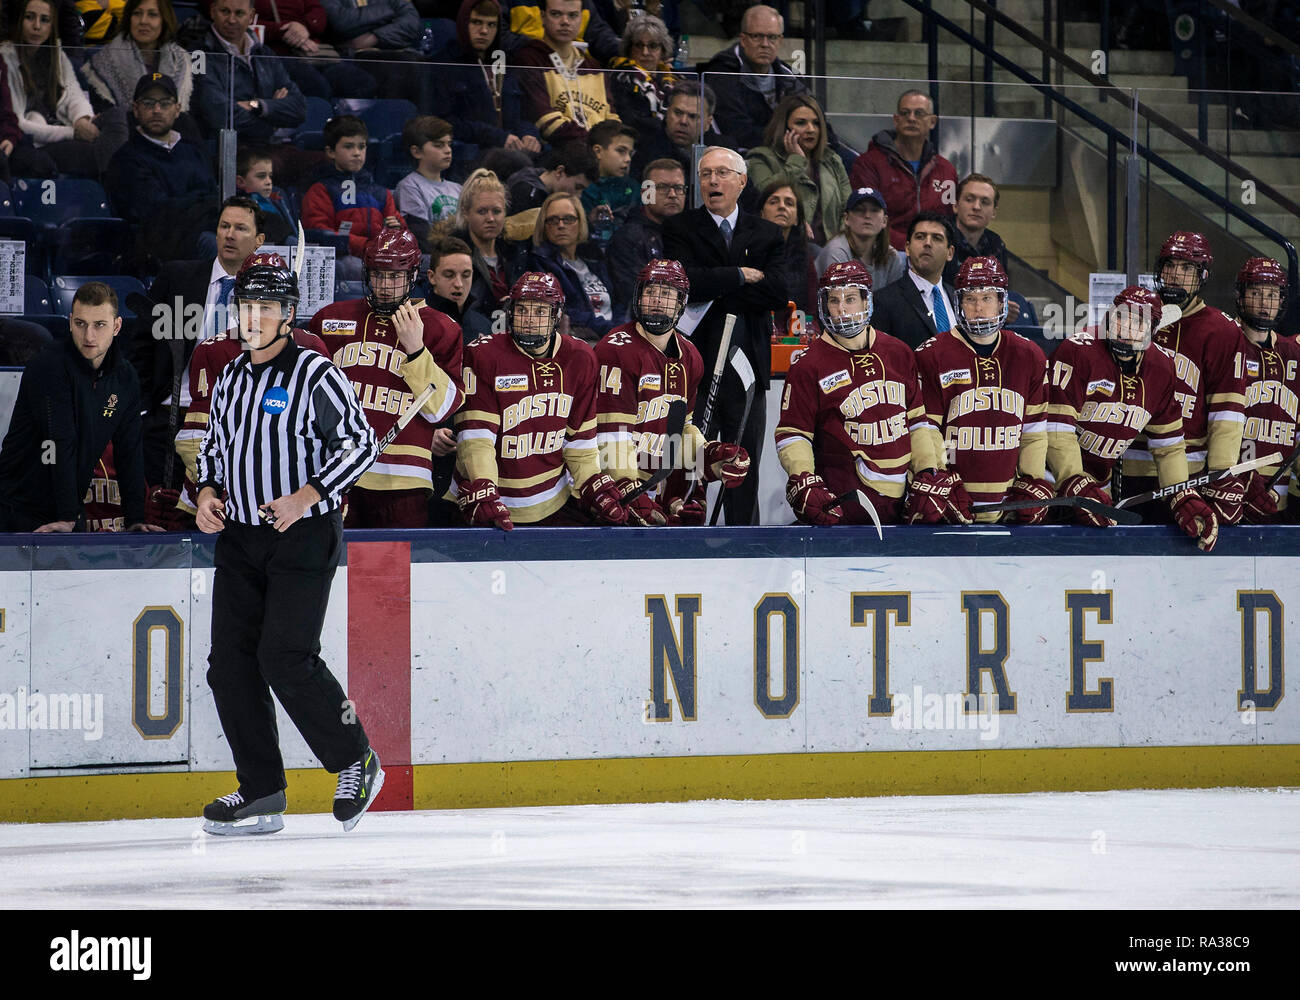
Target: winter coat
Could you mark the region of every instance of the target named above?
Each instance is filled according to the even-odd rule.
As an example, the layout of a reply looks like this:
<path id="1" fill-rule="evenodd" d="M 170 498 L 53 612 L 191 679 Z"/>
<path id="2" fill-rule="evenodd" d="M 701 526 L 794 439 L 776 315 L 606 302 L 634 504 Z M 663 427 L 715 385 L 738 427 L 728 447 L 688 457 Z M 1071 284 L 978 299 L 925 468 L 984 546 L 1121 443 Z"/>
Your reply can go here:
<path id="1" fill-rule="evenodd" d="M 20 130 L 38 146 L 74 138 L 74 123 L 84 117 L 93 118 L 94 112 L 89 100 L 79 84 L 71 63 L 60 47 L 56 46 L 63 88 L 56 107 L 57 121 L 48 123 L 39 112 L 27 110 L 28 98 L 23 79 L 17 50 L 12 42 L 4 42 L 0 47 L 0 56 L 6 65 L 11 102 Z"/>
<path id="2" fill-rule="evenodd" d="M 830 148 L 826 149 L 818 165 L 818 181 L 815 185 L 807 169 L 808 160 L 802 153 L 792 154 L 766 146 L 751 148 L 746 155 L 749 180 L 762 192 L 772 181 L 785 181 L 791 185 L 800 203 L 804 218 L 812 221 L 817 210 L 826 238 L 839 231 L 850 190 L 847 172 L 840 158 Z"/>
<path id="3" fill-rule="evenodd" d="M 896 249 L 905 250 L 907 232 L 913 218 L 921 211 L 932 211 L 953 218 L 956 198 L 957 173 L 953 165 L 938 153 L 933 143 L 927 140 L 922 150 L 919 173 L 915 172 L 896 146 L 894 129 L 877 132 L 866 151 L 857 158 L 850 172 L 851 188 L 871 187 L 885 195 L 891 232 L 891 243 Z"/>

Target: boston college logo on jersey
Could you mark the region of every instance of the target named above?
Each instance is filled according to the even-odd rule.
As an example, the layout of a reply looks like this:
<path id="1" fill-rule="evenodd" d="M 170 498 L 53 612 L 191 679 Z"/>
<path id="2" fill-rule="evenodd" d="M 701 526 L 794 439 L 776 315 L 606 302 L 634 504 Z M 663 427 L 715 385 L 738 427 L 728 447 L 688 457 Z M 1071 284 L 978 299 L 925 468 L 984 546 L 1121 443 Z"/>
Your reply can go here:
<path id="1" fill-rule="evenodd" d="M 105 406 L 101 415 L 104 417 L 112 417 L 118 404 L 119 400 L 116 393 L 112 393 L 105 401 Z"/>

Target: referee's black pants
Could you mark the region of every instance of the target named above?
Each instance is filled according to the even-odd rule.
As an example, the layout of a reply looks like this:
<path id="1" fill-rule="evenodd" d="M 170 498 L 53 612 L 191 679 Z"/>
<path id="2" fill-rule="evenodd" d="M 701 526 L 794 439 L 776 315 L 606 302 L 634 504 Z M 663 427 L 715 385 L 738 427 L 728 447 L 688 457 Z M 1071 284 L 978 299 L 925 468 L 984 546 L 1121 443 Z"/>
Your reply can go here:
<path id="1" fill-rule="evenodd" d="M 369 745 L 365 732 L 340 685 L 319 655 L 321 634 L 331 584 L 342 552 L 341 513 L 303 518 L 283 533 L 264 525 L 252 527 L 228 521 L 216 540 L 210 657 L 207 675 L 223 730 L 230 744 L 240 788 L 247 799 L 261 798 L 287 787 L 280 749 L 272 691 L 325 769 L 335 774 L 360 759 Z"/>

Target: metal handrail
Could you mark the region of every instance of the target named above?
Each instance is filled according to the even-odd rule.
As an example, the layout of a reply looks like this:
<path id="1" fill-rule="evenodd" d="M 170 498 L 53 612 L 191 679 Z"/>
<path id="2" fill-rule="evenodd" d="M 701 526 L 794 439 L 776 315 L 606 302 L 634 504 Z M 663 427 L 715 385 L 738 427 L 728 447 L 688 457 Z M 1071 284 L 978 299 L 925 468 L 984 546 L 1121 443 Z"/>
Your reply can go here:
<path id="1" fill-rule="evenodd" d="M 1222 0 L 1204 0 L 1204 2 L 1216 8 L 1228 16 L 1229 20 L 1233 21 L 1261 36 L 1292 56 L 1300 56 L 1300 46 L 1268 25 L 1256 19 L 1239 8 Z"/>

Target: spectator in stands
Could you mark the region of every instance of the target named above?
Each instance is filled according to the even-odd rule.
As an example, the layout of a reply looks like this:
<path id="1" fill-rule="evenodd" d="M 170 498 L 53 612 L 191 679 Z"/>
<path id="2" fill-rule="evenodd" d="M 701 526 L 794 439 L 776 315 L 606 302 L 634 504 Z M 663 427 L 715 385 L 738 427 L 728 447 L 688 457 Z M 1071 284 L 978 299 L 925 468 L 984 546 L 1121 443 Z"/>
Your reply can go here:
<path id="1" fill-rule="evenodd" d="M 11 179 L 10 158 L 14 151 L 23 140 L 23 133 L 19 127 L 17 117 L 13 111 L 8 83 L 8 68 L 5 60 L 0 59 L 0 180 L 7 182 Z"/>
<path id="2" fill-rule="evenodd" d="M 259 23 L 265 27 L 265 44 L 278 55 L 292 57 L 285 62 L 285 69 L 304 95 L 329 100 L 333 98 L 372 98 L 376 92 L 375 79 L 356 63 L 341 59 L 338 49 L 326 39 L 327 13 L 319 0 L 255 0 L 255 9 Z"/>
<path id="3" fill-rule="evenodd" d="M 426 276 L 432 291 L 426 304 L 452 317 L 461 327 L 466 346 L 480 337 L 492 334 L 492 320 L 470 301 L 474 277 L 473 250 L 463 241 L 450 236 L 434 243 L 430 255 L 430 265 Z"/>
<path id="4" fill-rule="evenodd" d="M 664 220 L 684 211 L 688 189 L 682 165 L 673 159 L 665 158 L 649 163 L 642 176 L 641 198 L 625 223 L 616 230 L 607 252 L 607 267 L 611 278 L 615 317 L 622 319 L 628 315 L 640 271 L 648 261 L 664 255 L 662 227 Z"/>
<path id="5" fill-rule="evenodd" d="M 452 165 L 452 126 L 442 119 L 432 116 L 419 116 L 408 121 L 403 130 L 401 144 L 415 163 L 415 169 L 400 181 L 395 190 L 395 202 L 408 227 L 416 236 L 423 252 L 428 252 L 431 226 L 454 216 L 461 192 L 461 185 L 442 178 L 442 174 Z"/>
<path id="6" fill-rule="evenodd" d="M 524 271 L 549 271 L 558 279 L 565 295 L 565 312 L 570 321 L 570 334 L 593 343 L 613 327 L 613 310 L 609 277 L 604 264 L 598 257 L 580 253 L 580 248 L 589 238 L 586 216 L 578 197 L 557 192 L 548 197 L 539 211 L 533 236 L 533 249 L 528 253 Z"/>
<path id="7" fill-rule="evenodd" d="M 947 216 L 935 212 L 923 211 L 914 216 L 907 235 L 908 270 L 906 275 L 876 293 L 872 326 L 901 340 L 915 349 L 937 334 L 951 330 L 955 321 L 956 294 L 954 288 L 943 280 L 943 271 L 953 252 L 952 224 Z"/>
<path id="8" fill-rule="evenodd" d="M 662 20 L 669 14 L 674 13 L 671 1 L 666 4 L 659 0 L 591 0 L 590 7 L 593 13 L 597 14 L 617 35 L 624 36 L 628 27 L 644 16 L 650 16 Z M 670 57 L 673 52 L 668 48 L 667 52 Z"/>
<path id="9" fill-rule="evenodd" d="M 274 167 L 270 150 L 264 147 L 247 145 L 240 148 L 237 155 L 236 176 L 236 193 L 252 199 L 264 215 L 264 229 L 268 243 L 275 245 L 290 245 L 297 241 L 297 220 L 283 192 L 274 186 Z"/>
<path id="10" fill-rule="evenodd" d="M 1000 193 L 992 179 L 982 174 L 972 173 L 962 180 L 956 188 L 956 202 L 953 257 L 945 267 L 944 280 L 953 284 L 962 263 L 971 256 L 995 257 L 1006 271 L 1008 266 L 1006 245 L 998 234 L 987 227 L 997 216 L 997 209 Z M 1008 297 L 1008 325 L 1018 319 L 1020 311 L 1019 304 Z"/>
<path id="11" fill-rule="evenodd" d="M 587 144 L 582 142 L 569 142 L 554 147 L 544 155 L 540 167 L 526 167 L 510 175 L 506 180 L 510 202 L 516 212 L 522 212 L 541 205 L 551 193 L 582 194 L 585 189 L 599 179 L 599 169 L 596 158 Z"/>
<path id="12" fill-rule="evenodd" d="M 265 218 L 254 202 L 244 196 L 234 196 L 224 201 L 217 225 L 217 252 L 214 259 L 164 262 L 147 295 L 154 307 L 136 321 L 129 355 L 140 377 L 144 423 L 145 472 L 150 483 L 173 490 L 181 486 L 179 471 L 174 469 L 173 482 L 164 482 L 165 459 L 173 451 L 175 431 L 179 424 L 179 412 L 188 402 L 185 376 L 195 344 L 235 325 L 238 317 L 231 305 L 234 281 L 245 260 L 265 241 Z M 174 406 L 177 422 L 171 423 Z"/>
<path id="13" fill-rule="evenodd" d="M 0 55 L 6 64 L 11 104 L 25 139 L 10 155 L 14 175 L 30 177 L 50 177 L 59 172 L 84 177 L 99 177 L 100 167 L 93 144 L 99 137 L 90 102 L 78 82 L 73 66 L 61 48 L 51 0 L 22 0 L 20 17 L 13 24 L 11 40 L 0 45 Z"/>
<path id="14" fill-rule="evenodd" d="M 615 110 L 623 122 L 635 129 L 638 136 L 648 134 L 662 127 L 667 94 L 676 81 L 669 61 L 673 55 L 672 40 L 663 21 L 656 16 L 645 14 L 629 21 L 623 33 L 619 56 L 611 62 L 612 75 L 610 90 Z"/>
<path id="15" fill-rule="evenodd" d="M 911 221 L 918 212 L 930 211 L 951 217 L 957 181 L 956 171 L 952 164 L 938 153 L 930 138 L 938 120 L 929 95 L 913 89 L 901 95 L 893 119 L 895 128 L 880 131 L 853 164 L 849 177 L 853 188 L 870 187 L 884 194 L 890 219 L 891 243 L 898 249 L 904 250 Z"/>
<path id="16" fill-rule="evenodd" d="M 620 32 L 611 26 L 595 8 L 591 0 L 581 0 L 573 38 L 585 43 L 592 59 L 601 66 L 605 66 L 619 54 Z M 503 49 L 512 54 L 531 41 L 544 38 L 547 30 L 546 0 L 506 0 L 509 11 L 509 31 L 503 39 Z"/>
<path id="17" fill-rule="evenodd" d="M 203 40 L 203 49 L 217 57 L 206 60 L 205 72 L 197 78 L 195 85 L 194 111 L 209 136 L 215 136 L 225 125 L 233 110 L 233 125 L 242 140 L 269 144 L 276 129 L 296 127 L 304 122 L 306 114 L 305 97 L 289 77 L 283 61 L 266 46 L 258 43 L 249 29 L 253 14 L 252 0 L 214 0 L 211 6 L 212 28 Z M 232 92 L 235 107 L 230 107 Z"/>
<path id="18" fill-rule="evenodd" d="M 628 175 L 638 137 L 633 129 L 617 120 L 607 120 L 596 125 L 589 131 L 589 145 L 597 163 L 599 178 L 581 192 L 581 201 L 588 216 L 597 205 L 608 205 L 617 221 L 625 220 L 628 214 L 640 201 L 640 185 Z"/>
<path id="19" fill-rule="evenodd" d="M 475 272 L 469 302 L 485 315 L 493 315 L 522 271 L 520 255 L 503 237 L 508 202 L 506 189 L 496 174 L 488 170 L 478 169 L 464 183 L 456 219 L 456 231 L 453 235 L 471 247 Z"/>
<path id="20" fill-rule="evenodd" d="M 803 206 L 794 187 L 783 179 L 770 181 L 761 191 L 758 201 L 760 217 L 780 228 L 784 242 L 785 284 L 789 299 L 803 312 L 811 311 L 816 301 L 815 255 L 810 252 L 808 233 L 810 228 L 805 216 Z M 779 311 L 776 317 L 779 327 L 784 328 Z"/>
<path id="21" fill-rule="evenodd" d="M 157 72 L 169 77 L 176 85 L 179 111 L 188 111 L 193 89 L 190 56 L 175 40 L 178 26 L 170 0 L 126 0 L 122 16 L 122 30 L 106 44 L 92 52 L 83 68 L 83 75 L 94 94 L 105 101 L 124 109 L 132 102 L 136 83 L 145 74 Z"/>
<path id="22" fill-rule="evenodd" d="M 519 67 L 525 117 L 535 124 L 543 141 L 551 143 L 586 139 L 588 130 L 600 121 L 617 117 L 613 109 L 606 78 L 598 63 L 573 43 L 578 36 L 583 12 L 583 0 L 541 0 L 542 38 L 530 40 L 514 53 L 515 64 Z"/>
<path id="23" fill-rule="evenodd" d="M 843 217 L 840 233 L 830 240 L 815 260 L 818 280 L 830 265 L 855 259 L 864 265 L 870 273 L 873 289 L 880 290 L 902 277 L 908 268 L 906 255 L 892 248 L 889 237 L 889 221 L 884 196 L 873 188 L 859 188 L 850 194 Z"/>
<path id="24" fill-rule="evenodd" d="M 101 43 L 115 34 L 123 17 L 124 0 L 76 0 L 75 7 L 82 15 L 82 19 L 85 26 L 83 35 L 85 43 Z"/>
<path id="25" fill-rule="evenodd" d="M 208 164 L 206 150 L 183 139 L 173 127 L 180 112 L 176 83 L 161 73 L 143 75 L 136 86 L 132 108 L 137 126 L 111 160 L 105 179 L 105 187 L 118 214 L 136 227 L 139 234 L 135 256 L 137 267 L 152 272 L 157 259 L 193 258 L 199 232 L 210 231 L 216 220 L 217 183 Z"/>
<path id="26" fill-rule="evenodd" d="M 691 80 L 684 80 L 677 83 L 666 95 L 666 108 L 663 124 L 650 132 L 640 134 L 632 168 L 633 174 L 641 174 L 650 161 L 666 158 L 676 159 L 689 174 L 693 163 L 693 146 L 698 143 L 734 148 L 735 142 L 718 132 L 712 117 L 715 99 L 712 88 Z"/>
<path id="27" fill-rule="evenodd" d="M 364 58 L 375 58 L 378 52 L 411 49 L 419 40 L 421 29 L 419 17 L 409 0 L 321 0 L 327 14 L 330 34 L 350 54 Z"/>
<path id="28" fill-rule="evenodd" d="M 761 189 L 773 180 L 789 183 L 799 197 L 801 212 L 810 225 L 810 240 L 823 246 L 838 229 L 849 194 L 847 171 L 838 155 L 828 148 L 825 118 L 817 101 L 812 96 L 795 94 L 783 99 L 777 107 L 765 131 L 763 145 L 750 149 L 746 157 L 751 181 Z"/>
<path id="29" fill-rule="evenodd" d="M 720 128 L 738 144 L 737 148 L 743 151 L 762 144 L 765 130 L 777 105 L 789 95 L 809 93 L 807 85 L 777 54 L 784 32 L 784 20 L 778 11 L 766 5 L 755 5 L 746 10 L 741 23 L 739 43 L 716 54 L 702 69 L 705 74 L 743 74 L 711 77 L 710 83 L 716 92 L 717 100 L 714 113 Z"/>
<path id="30" fill-rule="evenodd" d="M 456 69 L 438 68 L 445 110 L 442 116 L 451 123 L 461 141 L 484 147 L 502 147 L 534 154 L 542 152 L 536 126 L 522 117 L 522 95 L 517 72 L 492 58 L 503 32 L 504 15 L 498 0 L 462 0 L 457 17 L 457 37 L 435 56 L 435 62 L 464 64 Z"/>
<path id="31" fill-rule="evenodd" d="M 83 23 L 74 0 L 52 0 L 59 40 L 76 66 L 79 62 L 79 56 L 83 42 Z M 21 21 L 22 3 L 0 5 L 0 36 L 10 37 L 16 20 Z"/>
<path id="32" fill-rule="evenodd" d="M 376 183 L 365 168 L 368 133 L 365 123 L 355 116 L 341 115 L 330 119 L 324 127 L 324 145 L 329 164 L 323 168 L 320 179 L 309 188 L 302 200 L 302 223 L 308 229 L 348 235 L 348 254 L 339 256 L 336 262 L 336 277 L 341 280 L 363 280 L 362 257 L 366 243 L 386 228 L 404 228 L 391 191 Z"/>
<path id="33" fill-rule="evenodd" d="M 7 434 L 0 452 L 0 532 L 70 532 L 83 527 L 83 502 L 97 462 L 112 441 L 126 523 L 130 531 L 161 531 L 146 523 L 145 479 L 141 453 L 140 382 L 116 341 L 122 325 L 115 291 L 100 282 L 86 282 L 75 292 L 70 319 L 71 338 L 48 345 L 24 370 Z"/>

